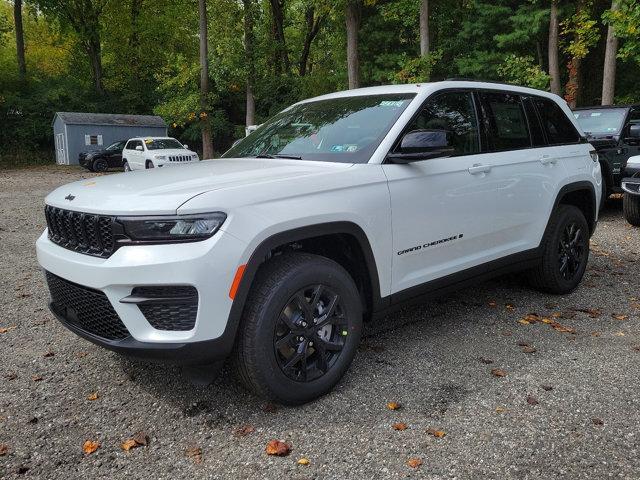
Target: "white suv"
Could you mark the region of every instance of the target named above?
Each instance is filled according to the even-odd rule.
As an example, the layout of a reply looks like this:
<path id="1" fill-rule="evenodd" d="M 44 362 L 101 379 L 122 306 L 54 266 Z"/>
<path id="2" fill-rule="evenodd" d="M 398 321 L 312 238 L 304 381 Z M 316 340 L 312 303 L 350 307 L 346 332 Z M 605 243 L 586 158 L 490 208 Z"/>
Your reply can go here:
<path id="1" fill-rule="evenodd" d="M 122 152 L 122 159 L 124 170 L 126 171 L 147 169 L 169 165 L 179 165 L 200 161 L 197 153 L 189 150 L 187 145 L 181 144 L 178 140 L 168 137 L 141 137 L 129 139 Z"/>
<path id="2" fill-rule="evenodd" d="M 51 309 L 64 325 L 87 340 L 125 354 L 180 363 L 201 380 L 209 380 L 228 356 L 241 381 L 256 393 L 287 404 L 304 403 L 329 391 L 341 378 L 353 360 L 365 319 L 383 316 L 405 301 L 436 294 L 513 270 L 528 270 L 534 288 L 562 295 L 578 287 L 588 262 L 589 240 L 597 224 L 601 179 L 598 157 L 584 139 L 565 102 L 555 95 L 527 88 L 469 81 L 447 82 L 350 90 L 300 102 L 276 115 L 218 159 L 181 169 L 161 169 L 131 178 L 121 174 L 80 181 L 58 188 L 46 198 L 47 229 L 37 241 L 37 252 L 51 291 Z"/>

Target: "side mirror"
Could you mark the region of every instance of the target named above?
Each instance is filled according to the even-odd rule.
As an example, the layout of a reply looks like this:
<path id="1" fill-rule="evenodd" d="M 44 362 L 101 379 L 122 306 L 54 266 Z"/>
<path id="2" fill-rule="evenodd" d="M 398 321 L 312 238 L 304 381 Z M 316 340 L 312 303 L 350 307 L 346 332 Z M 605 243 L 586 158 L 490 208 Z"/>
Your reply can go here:
<path id="1" fill-rule="evenodd" d="M 389 154 L 387 158 L 394 163 L 408 163 L 433 158 L 449 156 L 454 153 L 454 148 L 452 144 L 450 132 L 445 130 L 425 129 L 409 131 L 402 138 L 397 152 Z"/>
<path id="2" fill-rule="evenodd" d="M 189 148 L 187 144 L 183 144 L 183 147 L 188 150 L 188 148 Z"/>
<path id="3" fill-rule="evenodd" d="M 139 145 L 135 147 L 135 150 L 139 151 L 143 151 L 143 147 Z"/>
<path id="4" fill-rule="evenodd" d="M 628 138 L 635 140 L 640 140 L 640 124 L 631 124 L 629 128 Z"/>

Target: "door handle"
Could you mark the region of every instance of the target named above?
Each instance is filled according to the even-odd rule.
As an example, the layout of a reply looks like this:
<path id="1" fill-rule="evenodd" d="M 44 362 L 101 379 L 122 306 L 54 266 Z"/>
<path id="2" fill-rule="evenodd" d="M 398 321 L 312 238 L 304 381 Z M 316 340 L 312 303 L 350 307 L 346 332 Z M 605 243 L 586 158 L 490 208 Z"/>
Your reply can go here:
<path id="1" fill-rule="evenodd" d="M 556 164 L 557 160 L 557 159 L 549 155 L 542 155 L 539 160 L 543 165 Z"/>
<path id="2" fill-rule="evenodd" d="M 493 166 L 489 165 L 475 164 L 474 165 L 468 168 L 469 173 L 474 175 L 482 173 L 489 173 Z"/>

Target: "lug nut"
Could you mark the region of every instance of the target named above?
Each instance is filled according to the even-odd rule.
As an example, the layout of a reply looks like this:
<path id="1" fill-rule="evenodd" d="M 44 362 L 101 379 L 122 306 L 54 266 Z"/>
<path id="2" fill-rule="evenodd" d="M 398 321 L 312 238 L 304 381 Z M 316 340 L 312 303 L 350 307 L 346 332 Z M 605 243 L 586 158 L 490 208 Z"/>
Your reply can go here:
<path id="1" fill-rule="evenodd" d="M 313 342 L 309 342 L 309 346 L 313 346 Z"/>

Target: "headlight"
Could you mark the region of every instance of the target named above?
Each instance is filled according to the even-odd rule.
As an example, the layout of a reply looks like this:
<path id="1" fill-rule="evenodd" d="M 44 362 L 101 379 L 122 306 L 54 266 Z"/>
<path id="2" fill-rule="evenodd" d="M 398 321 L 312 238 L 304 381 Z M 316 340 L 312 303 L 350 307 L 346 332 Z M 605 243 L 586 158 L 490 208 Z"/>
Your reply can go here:
<path id="1" fill-rule="evenodd" d="M 599 160 L 599 156 L 597 152 L 598 151 L 593 150 L 589 152 L 592 160 L 594 162 L 598 162 Z"/>
<path id="2" fill-rule="evenodd" d="M 155 155 L 155 157 L 153 158 L 160 160 L 166 160 L 167 156 L 165 155 Z"/>
<path id="3" fill-rule="evenodd" d="M 193 159 L 198 159 L 198 155 L 197 154 L 193 154 L 191 155 Z"/>
<path id="4" fill-rule="evenodd" d="M 215 234 L 226 219 L 226 214 L 219 212 L 214 213 L 189 215 L 142 217 L 120 217 L 116 220 L 123 226 L 125 236 L 134 241 L 158 243 L 164 241 L 196 241 L 208 238 Z"/>

